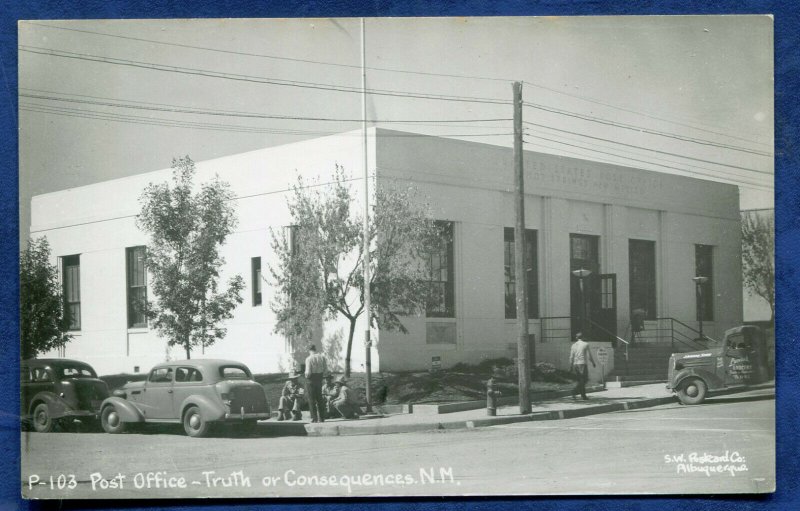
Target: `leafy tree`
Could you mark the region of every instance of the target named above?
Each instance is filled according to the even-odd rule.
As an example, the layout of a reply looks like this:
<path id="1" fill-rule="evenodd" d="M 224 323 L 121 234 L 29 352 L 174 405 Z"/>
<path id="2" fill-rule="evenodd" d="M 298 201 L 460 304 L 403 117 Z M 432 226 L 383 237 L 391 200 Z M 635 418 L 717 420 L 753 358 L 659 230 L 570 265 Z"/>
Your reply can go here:
<path id="1" fill-rule="evenodd" d="M 26 249 L 22 252 L 20 260 L 20 309 L 21 355 L 23 359 L 33 358 L 42 353 L 64 346 L 73 337 L 67 333 L 69 322 L 64 312 L 57 267 L 50 264 L 51 251 L 47 239 L 43 237 L 36 239 L 30 239 Z"/>
<path id="2" fill-rule="evenodd" d="M 345 375 L 349 377 L 352 346 L 357 320 L 364 312 L 363 245 L 363 216 L 351 210 L 353 197 L 342 167 L 337 165 L 331 186 L 306 186 L 300 177 L 294 187 L 288 205 L 293 224 L 288 235 L 273 232 L 272 246 L 277 256 L 277 263 L 268 267 L 277 292 L 271 306 L 277 317 L 275 331 L 307 343 L 319 321 L 340 315 L 349 321 L 344 367 Z M 424 262 L 438 235 L 434 222 L 428 218 L 411 189 L 385 188 L 376 189 L 376 204 L 370 217 L 370 279 L 371 301 L 370 324 L 385 330 L 407 331 L 399 317 L 414 314 L 424 307 L 431 293 L 428 270 Z"/>
<path id="3" fill-rule="evenodd" d="M 193 179 L 196 173 L 194 162 L 188 157 L 172 160 L 172 186 L 166 183 L 148 185 L 139 200 L 142 206 L 136 225 L 150 236 L 146 259 L 147 268 L 152 284 L 152 292 L 156 300 L 148 305 L 146 314 L 160 334 L 168 339 L 168 346 L 178 345 L 185 350 L 187 359 L 191 357 L 191 351 L 198 346 L 209 346 L 226 335 L 226 329 L 219 324 L 232 317 L 233 309 L 243 301 L 241 293 L 245 283 L 239 274 L 228 280 L 227 289 L 221 289 L 219 271 L 225 261 L 218 251 L 237 224 L 232 203 L 233 195 L 228 184 L 217 179 L 201 185 L 198 192 L 193 194 Z"/>
<path id="4" fill-rule="evenodd" d="M 760 215 L 756 212 L 744 213 L 742 220 L 742 242 L 743 282 L 748 291 L 766 300 L 769 305 L 771 312 L 770 322 L 774 321 L 775 300 L 774 285 L 775 280 L 774 263 L 774 217 L 770 215 Z"/>

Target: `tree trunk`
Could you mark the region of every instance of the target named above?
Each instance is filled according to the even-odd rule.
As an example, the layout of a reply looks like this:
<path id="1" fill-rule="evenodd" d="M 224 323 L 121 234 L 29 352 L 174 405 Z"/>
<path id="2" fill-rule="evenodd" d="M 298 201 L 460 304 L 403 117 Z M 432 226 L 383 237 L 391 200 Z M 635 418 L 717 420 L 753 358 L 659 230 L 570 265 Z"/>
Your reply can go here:
<path id="1" fill-rule="evenodd" d="M 351 371 L 351 360 L 352 344 L 355 330 L 356 326 L 356 318 L 352 318 L 350 321 L 350 326 L 348 339 L 347 344 L 345 363 L 344 370 L 344 374 L 345 378 L 349 378 Z"/>
<path id="2" fill-rule="evenodd" d="M 191 350 L 189 342 L 187 341 L 184 346 L 185 346 L 186 356 L 187 360 L 192 358 L 191 357 L 190 354 Z"/>

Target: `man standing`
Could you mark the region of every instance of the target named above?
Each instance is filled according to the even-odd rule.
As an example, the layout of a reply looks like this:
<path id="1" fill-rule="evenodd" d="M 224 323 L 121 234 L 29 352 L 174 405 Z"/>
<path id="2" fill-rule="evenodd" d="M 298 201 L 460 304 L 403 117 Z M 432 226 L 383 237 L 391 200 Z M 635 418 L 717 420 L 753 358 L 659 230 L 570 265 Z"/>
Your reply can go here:
<path id="1" fill-rule="evenodd" d="M 588 375 L 587 358 L 591 362 L 593 367 L 596 367 L 591 351 L 587 342 L 582 339 L 582 332 L 577 332 L 573 340 L 573 344 L 570 351 L 570 371 L 574 370 L 577 375 L 577 384 L 573 392 L 573 399 L 579 393 L 584 400 L 588 399 L 586 392 L 585 386 L 588 379 Z"/>
<path id="2" fill-rule="evenodd" d="M 316 346 L 313 344 L 309 346 L 309 354 L 305 361 L 305 376 L 308 387 L 307 398 L 312 422 L 324 422 L 325 416 L 325 401 L 322 395 L 322 384 L 324 375 L 327 373 L 327 366 L 325 357 L 321 354 L 317 353 Z"/>

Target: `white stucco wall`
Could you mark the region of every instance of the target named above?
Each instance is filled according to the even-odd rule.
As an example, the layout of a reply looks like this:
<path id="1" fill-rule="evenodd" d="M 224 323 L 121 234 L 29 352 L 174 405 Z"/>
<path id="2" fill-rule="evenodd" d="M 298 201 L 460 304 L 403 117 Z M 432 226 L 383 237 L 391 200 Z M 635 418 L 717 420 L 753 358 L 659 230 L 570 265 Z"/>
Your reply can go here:
<path id="1" fill-rule="evenodd" d="M 642 239 L 656 242 L 657 317 L 674 317 L 696 328 L 694 283 L 695 265 L 694 244 L 714 245 L 715 322 L 704 322 L 705 334 L 716 338 L 725 330 L 742 322 L 738 189 L 734 186 L 568 158 L 525 152 L 525 228 L 538 230 L 539 301 L 542 318 L 570 315 L 569 234 L 576 233 L 600 236 L 599 255 L 601 272 L 617 274 L 617 299 L 618 331 L 622 336 L 629 323 L 629 239 Z M 427 137 L 378 137 L 377 182 L 413 181 L 431 201 L 435 219 L 455 221 L 456 315 L 457 344 L 427 344 L 424 323 L 444 321 L 438 318 L 407 318 L 408 335 L 382 331 L 380 350 L 383 369 L 429 369 L 433 357 L 439 357 L 443 368 L 459 362 L 476 363 L 488 357 L 516 357 L 516 320 L 504 318 L 503 228 L 514 226 L 514 212 L 511 150 L 493 146 Z M 565 367 L 570 341 L 547 342 L 540 336 L 540 320 L 529 320 L 529 331 L 537 336 L 536 359 Z"/>
<path id="2" fill-rule="evenodd" d="M 147 237 L 135 227 L 135 216 L 140 208 L 138 199 L 147 183 L 170 180 L 171 170 L 167 169 L 33 197 L 31 236 L 47 236 L 55 257 L 80 254 L 82 327 L 66 348 L 66 357 L 83 360 L 95 366 L 100 373 L 133 372 L 136 366 L 143 372 L 166 357 L 166 342 L 151 328 L 127 329 L 125 248 L 148 244 Z M 262 257 L 262 275 L 268 275 L 268 264 L 273 263 L 270 227 L 280 230 L 291 223 L 286 201 L 289 189 L 300 173 L 310 185 L 329 183 L 336 163 L 343 166 L 352 187 L 355 208 L 363 208 L 363 172 L 361 140 L 355 132 L 195 163 L 197 168 L 196 184 L 217 176 L 231 184 L 239 224 L 221 251 L 227 263 L 221 272 L 223 282 L 236 273 L 245 278 L 244 301 L 226 324 L 228 331 L 226 338 L 202 352 L 194 351 L 192 357 L 227 358 L 243 361 L 256 372 L 277 371 L 280 359 L 285 356 L 285 338 L 273 332 L 275 321 L 269 305 L 274 291 L 268 284 L 262 285 L 262 306 L 252 306 L 251 257 Z M 363 329 L 360 325 L 353 353 L 353 367 L 357 370 L 363 363 Z M 341 328 L 346 330 L 346 323 L 333 321 L 325 325 L 320 335 L 326 337 Z M 169 354 L 175 359 L 185 358 L 185 351 L 174 346 Z"/>
<path id="3" fill-rule="evenodd" d="M 546 317 L 570 315 L 569 233 L 600 235 L 599 254 L 601 272 L 617 274 L 618 332 L 628 325 L 628 239 L 647 239 L 656 242 L 658 316 L 672 316 L 695 327 L 694 244 L 714 245 L 715 322 L 704 324 L 707 335 L 714 336 L 741 322 L 742 301 L 738 193 L 734 186 L 579 160 L 525 152 L 526 228 L 538 230 L 539 315 Z M 455 319 L 405 318 L 408 335 L 391 332 L 374 332 L 373 368 L 388 370 L 428 369 L 434 356 L 440 357 L 443 368 L 459 362 L 475 363 L 488 357 L 515 357 L 516 321 L 504 318 L 503 229 L 514 225 L 511 149 L 432 137 L 401 136 L 383 129 L 370 129 L 369 159 L 378 186 L 410 181 L 429 202 L 435 219 L 455 221 Z M 82 330 L 66 348 L 66 356 L 93 363 L 101 373 L 144 371 L 165 357 L 165 342 L 151 329 L 126 329 L 125 248 L 148 244 L 145 235 L 136 229 L 134 216 L 139 210 L 138 198 L 148 182 L 168 180 L 171 170 L 167 169 L 35 197 L 32 202 L 32 236 L 48 236 L 54 256 L 81 255 Z M 274 332 L 270 285 L 264 285 L 262 306 L 251 304 L 250 258 L 261 256 L 263 274 L 272 260 L 269 230 L 291 224 L 286 206 L 286 193 L 298 172 L 326 183 L 337 162 L 353 177 L 354 208 L 363 208 L 362 149 L 357 131 L 198 163 L 198 182 L 218 176 L 232 185 L 239 224 L 222 251 L 227 261 L 222 276 L 240 273 L 245 279 L 244 301 L 227 325 L 227 338 L 196 356 L 233 358 L 247 363 L 255 371 L 275 371 L 284 352 L 285 339 Z M 542 342 L 539 319 L 529 321 L 530 332 L 536 335 L 536 359 L 564 366 L 570 342 Z M 426 323 L 445 322 L 456 325 L 456 344 L 426 344 Z M 358 327 L 353 348 L 353 370 L 363 369 L 363 321 Z M 323 337 L 347 327 L 343 321 L 324 324 Z M 174 347 L 171 356 L 183 359 L 183 351 Z"/>

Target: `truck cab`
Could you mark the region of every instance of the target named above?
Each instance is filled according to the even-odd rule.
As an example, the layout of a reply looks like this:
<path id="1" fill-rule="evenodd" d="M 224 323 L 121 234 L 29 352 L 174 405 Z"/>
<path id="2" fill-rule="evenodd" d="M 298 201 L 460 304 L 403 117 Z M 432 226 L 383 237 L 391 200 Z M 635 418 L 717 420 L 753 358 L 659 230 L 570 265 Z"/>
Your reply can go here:
<path id="1" fill-rule="evenodd" d="M 704 350 L 684 353 L 673 353 L 669 359 L 667 388 L 673 391 L 683 404 L 700 404 L 710 392 L 760 383 L 769 379 L 770 372 L 767 365 L 767 353 L 764 336 L 760 328 L 753 326 L 740 326 L 726 331 L 721 345 L 710 347 Z"/>

